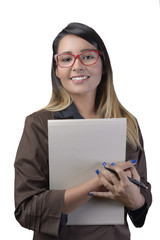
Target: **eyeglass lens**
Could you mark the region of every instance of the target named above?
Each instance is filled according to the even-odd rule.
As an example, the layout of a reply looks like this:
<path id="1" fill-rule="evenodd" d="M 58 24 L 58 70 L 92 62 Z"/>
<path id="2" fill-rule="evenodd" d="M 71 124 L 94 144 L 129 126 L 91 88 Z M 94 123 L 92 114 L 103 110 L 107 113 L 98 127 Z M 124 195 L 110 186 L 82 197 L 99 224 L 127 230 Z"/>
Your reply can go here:
<path id="1" fill-rule="evenodd" d="M 85 52 L 79 55 L 80 59 L 82 63 L 82 64 L 87 65 L 92 65 L 96 63 L 98 57 L 98 53 L 95 51 L 87 51 L 89 52 Z M 59 66 L 64 67 L 68 67 L 72 66 L 75 60 L 75 56 L 70 54 L 62 54 L 58 56 L 57 59 Z"/>

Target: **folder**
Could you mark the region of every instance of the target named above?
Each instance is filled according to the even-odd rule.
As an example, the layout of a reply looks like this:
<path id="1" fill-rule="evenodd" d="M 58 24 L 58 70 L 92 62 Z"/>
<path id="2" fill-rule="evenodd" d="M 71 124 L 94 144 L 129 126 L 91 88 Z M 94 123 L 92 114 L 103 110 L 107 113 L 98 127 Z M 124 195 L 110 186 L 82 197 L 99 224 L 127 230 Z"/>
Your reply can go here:
<path id="1" fill-rule="evenodd" d="M 104 170 L 102 163 L 104 162 L 111 163 L 116 163 L 125 161 L 126 147 L 126 118 L 114 118 L 112 119 L 84 119 L 62 120 L 48 120 L 48 130 L 49 152 L 49 173 L 50 189 L 61 190 L 70 188 L 79 185 L 96 177 L 95 169 Z M 71 212 L 68 216 L 68 225 L 101 225 L 124 224 L 124 206 L 120 203 L 111 199 L 93 197 L 83 205 Z"/>

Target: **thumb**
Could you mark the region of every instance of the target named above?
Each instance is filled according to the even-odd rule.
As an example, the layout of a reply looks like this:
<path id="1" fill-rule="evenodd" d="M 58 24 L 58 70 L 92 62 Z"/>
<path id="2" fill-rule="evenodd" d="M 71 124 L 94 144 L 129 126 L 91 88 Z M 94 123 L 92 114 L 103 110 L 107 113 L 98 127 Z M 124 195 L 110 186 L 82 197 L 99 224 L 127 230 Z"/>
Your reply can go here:
<path id="1" fill-rule="evenodd" d="M 114 199 L 113 193 L 109 191 L 107 192 L 98 192 L 92 191 L 94 192 L 90 192 L 89 195 L 95 197 L 99 197 L 111 199 Z"/>

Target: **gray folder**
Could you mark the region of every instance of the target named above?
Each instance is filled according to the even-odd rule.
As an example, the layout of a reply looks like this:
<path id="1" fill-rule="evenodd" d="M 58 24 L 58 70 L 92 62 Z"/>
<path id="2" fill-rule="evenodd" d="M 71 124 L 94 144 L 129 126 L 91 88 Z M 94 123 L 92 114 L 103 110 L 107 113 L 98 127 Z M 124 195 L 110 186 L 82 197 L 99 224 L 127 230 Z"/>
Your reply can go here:
<path id="1" fill-rule="evenodd" d="M 113 163 L 121 162 L 125 161 L 126 145 L 126 118 L 119 118 L 117 119 L 98 119 L 52 120 L 48 120 L 49 160 L 50 189 L 60 190 L 70 188 L 90 180 L 96 176 L 95 169 L 104 170 L 102 162 Z M 103 198 L 93 198 L 69 214 L 68 219 L 68 225 L 97 225 L 124 224 L 124 209 L 123 205 L 116 201 Z"/>

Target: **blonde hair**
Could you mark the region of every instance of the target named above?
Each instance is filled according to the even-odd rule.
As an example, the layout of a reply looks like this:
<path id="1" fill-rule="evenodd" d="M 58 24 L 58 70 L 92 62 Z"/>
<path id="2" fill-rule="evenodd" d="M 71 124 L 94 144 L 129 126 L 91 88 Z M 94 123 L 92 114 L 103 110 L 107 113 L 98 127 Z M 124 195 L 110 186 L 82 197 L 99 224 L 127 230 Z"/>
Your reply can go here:
<path id="1" fill-rule="evenodd" d="M 112 69 L 108 53 L 106 48 L 102 40 L 95 30 L 91 28 L 86 25 L 79 23 L 71 23 L 59 33 L 53 42 L 53 49 L 52 68 L 51 72 L 52 80 L 52 84 L 53 90 L 51 99 L 49 103 L 45 108 L 46 110 L 53 111 L 58 111 L 62 110 L 66 108 L 70 105 L 72 101 L 70 96 L 68 92 L 64 89 L 60 81 L 57 77 L 55 73 L 56 67 L 56 62 L 53 54 L 57 54 L 58 52 L 59 41 L 67 34 L 74 34 L 86 40 L 96 47 L 101 53 L 100 55 L 103 65 L 103 73 L 101 81 L 97 88 L 96 101 L 95 100 L 96 106 L 96 112 L 99 118 L 127 118 L 127 141 L 134 150 L 138 145 L 141 149 L 139 138 L 139 131 L 137 122 L 134 116 L 130 113 L 122 106 L 117 97 L 114 87 L 113 82 L 113 78 Z"/>
<path id="2" fill-rule="evenodd" d="M 127 142 L 136 150 L 137 146 L 141 147 L 139 140 L 139 134 L 138 125 L 136 120 L 135 117 L 122 106 L 117 97 L 114 87 L 112 78 L 111 74 L 110 77 L 108 74 L 108 77 L 106 87 L 103 92 L 101 97 L 100 102 L 97 108 L 97 115 L 101 118 L 126 118 L 127 120 Z M 59 96 L 58 98 L 54 91 L 53 90 L 51 98 L 49 103 L 44 109 L 55 112 L 56 111 L 60 111 L 68 107 L 72 102 L 72 100 L 69 94 L 63 87 L 60 82 L 59 85 Z"/>

